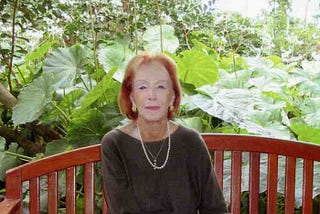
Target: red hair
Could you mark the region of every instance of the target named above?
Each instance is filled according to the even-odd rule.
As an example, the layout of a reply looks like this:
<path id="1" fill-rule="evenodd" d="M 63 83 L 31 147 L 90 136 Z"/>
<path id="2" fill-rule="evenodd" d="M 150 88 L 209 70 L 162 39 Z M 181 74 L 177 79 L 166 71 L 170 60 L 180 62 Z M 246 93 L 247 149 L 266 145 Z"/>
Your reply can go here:
<path id="1" fill-rule="evenodd" d="M 135 72 L 143 65 L 148 64 L 153 62 L 157 62 L 165 68 L 168 73 L 172 83 L 172 87 L 174 92 L 175 98 L 173 104 L 173 109 L 169 111 L 168 109 L 167 117 L 169 120 L 173 118 L 178 111 L 181 99 L 181 91 L 179 81 L 177 75 L 177 68 L 175 62 L 167 56 L 163 54 L 154 55 L 154 56 L 148 53 L 144 52 L 144 53 L 139 54 L 132 58 L 129 62 L 126 68 L 124 78 L 121 86 L 118 103 L 119 103 L 120 112 L 125 115 L 129 119 L 136 120 L 138 117 L 138 112 L 132 112 L 132 105 L 130 97 L 132 90 L 132 84 L 134 77 Z"/>

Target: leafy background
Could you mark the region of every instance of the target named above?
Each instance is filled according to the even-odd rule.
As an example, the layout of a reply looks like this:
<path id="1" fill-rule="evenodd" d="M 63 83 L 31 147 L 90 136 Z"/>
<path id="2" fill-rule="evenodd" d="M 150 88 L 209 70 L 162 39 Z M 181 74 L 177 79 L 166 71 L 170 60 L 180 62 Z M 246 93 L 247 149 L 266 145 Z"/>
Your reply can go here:
<path id="1" fill-rule="evenodd" d="M 88 145 L 97 144 L 105 133 L 127 121 L 119 112 L 117 104 L 117 97 L 126 64 L 130 58 L 140 51 L 148 51 L 154 53 L 163 52 L 176 61 L 183 92 L 183 97 L 179 113 L 175 120 L 201 132 L 212 132 L 257 135 L 303 141 L 316 144 L 320 143 L 320 40 L 319 19 L 314 23 L 308 23 L 290 16 L 290 1 L 280 0 L 270 1 L 271 9 L 266 11 L 257 19 L 246 18 L 236 13 L 222 13 L 206 7 L 196 0 L 176 1 L 104 1 L 100 0 L 80 1 L 30 1 L 7 0 L 0 5 L 1 16 L 0 67 L 1 114 L 0 129 L 0 188 L 4 193 L 5 171 L 15 166 L 35 159 Z M 317 195 L 320 188 L 316 186 L 313 195 Z M 80 184 L 81 170 L 78 170 Z M 319 175 L 317 167 L 315 175 Z M 297 198 L 297 206 L 301 205 Z"/>

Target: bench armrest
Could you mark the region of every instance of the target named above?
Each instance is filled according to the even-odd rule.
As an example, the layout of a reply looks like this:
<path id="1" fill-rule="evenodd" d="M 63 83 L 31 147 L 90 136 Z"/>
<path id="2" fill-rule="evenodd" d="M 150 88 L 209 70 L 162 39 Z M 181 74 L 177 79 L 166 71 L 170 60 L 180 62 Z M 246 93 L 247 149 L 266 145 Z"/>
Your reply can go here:
<path id="1" fill-rule="evenodd" d="M 5 214 L 14 213 L 18 208 L 21 201 L 20 199 L 4 199 L 4 200 L 0 202 L 0 208 L 1 214 Z"/>

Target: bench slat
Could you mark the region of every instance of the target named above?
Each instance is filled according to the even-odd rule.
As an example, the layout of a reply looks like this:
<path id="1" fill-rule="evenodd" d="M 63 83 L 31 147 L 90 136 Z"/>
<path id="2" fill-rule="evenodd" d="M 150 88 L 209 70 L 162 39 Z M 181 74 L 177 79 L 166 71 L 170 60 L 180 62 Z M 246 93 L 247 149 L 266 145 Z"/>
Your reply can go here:
<path id="1" fill-rule="evenodd" d="M 312 203 L 313 185 L 313 167 L 314 169 L 313 161 L 311 160 L 305 159 L 304 162 L 304 169 L 303 174 L 304 172 L 303 179 L 303 214 L 308 214 L 312 213 Z"/>
<path id="2" fill-rule="evenodd" d="M 257 152 L 252 152 L 251 154 L 250 152 L 250 157 L 249 176 L 249 214 L 254 214 L 258 213 L 259 197 L 260 171 L 260 154 Z"/>
<path id="3" fill-rule="evenodd" d="M 277 188 L 278 168 L 278 155 L 274 154 L 269 154 L 268 157 L 268 166 L 267 185 L 267 214 L 273 214 L 277 213 Z"/>
<path id="4" fill-rule="evenodd" d="M 85 164 L 84 169 L 84 198 L 85 202 L 84 213 L 86 214 L 90 214 L 94 213 L 94 208 L 95 196 L 94 189 L 95 191 L 94 185 L 95 187 L 94 174 L 94 163 L 90 162 L 92 163 L 89 163 Z"/>
<path id="5" fill-rule="evenodd" d="M 290 214 L 294 213 L 295 205 L 295 186 L 296 166 L 296 158 L 289 156 L 290 157 L 286 157 L 285 176 L 285 214 Z"/>
<path id="6" fill-rule="evenodd" d="M 214 161 L 213 159 L 214 171 L 215 171 L 218 182 L 221 189 L 223 189 L 223 175 L 224 155 L 223 151 L 215 151 L 214 154 Z"/>
<path id="7" fill-rule="evenodd" d="M 76 178 L 76 167 L 70 167 L 66 169 L 66 213 L 71 214 L 75 214 L 76 212 Z"/>
<path id="8" fill-rule="evenodd" d="M 29 185 L 30 193 L 30 213 L 40 213 L 40 186 L 39 177 L 35 177 L 35 178 L 30 179 Z"/>
<path id="9" fill-rule="evenodd" d="M 240 213 L 241 209 L 240 210 L 241 194 L 241 171 L 242 157 L 242 153 L 237 151 L 232 151 L 231 158 L 232 158 L 231 167 L 231 196 L 230 194 L 231 212 L 234 213 Z"/>
<path id="10" fill-rule="evenodd" d="M 58 174 L 57 172 L 53 172 L 48 174 L 48 213 L 57 214 L 58 212 Z"/>

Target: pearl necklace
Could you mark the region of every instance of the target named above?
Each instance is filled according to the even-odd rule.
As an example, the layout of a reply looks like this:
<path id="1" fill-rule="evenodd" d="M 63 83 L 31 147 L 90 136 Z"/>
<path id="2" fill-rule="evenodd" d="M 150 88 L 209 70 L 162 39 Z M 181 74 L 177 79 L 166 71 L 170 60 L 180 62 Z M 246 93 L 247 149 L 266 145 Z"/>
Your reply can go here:
<path id="1" fill-rule="evenodd" d="M 142 148 L 144 152 L 144 154 L 146 158 L 149 163 L 153 168 L 154 170 L 159 169 L 157 170 L 163 169 L 166 165 L 168 160 L 171 147 L 171 141 L 169 128 L 169 124 L 167 121 L 167 127 L 168 143 L 168 147 L 166 157 L 164 162 L 161 166 L 157 166 L 156 160 L 155 158 L 154 163 L 151 161 L 148 155 L 145 147 L 147 146 L 145 145 L 144 144 L 143 139 L 142 139 L 138 123 L 137 122 L 137 127 L 138 133 L 140 140 Z"/>

